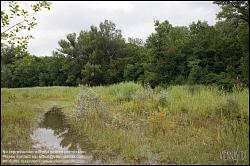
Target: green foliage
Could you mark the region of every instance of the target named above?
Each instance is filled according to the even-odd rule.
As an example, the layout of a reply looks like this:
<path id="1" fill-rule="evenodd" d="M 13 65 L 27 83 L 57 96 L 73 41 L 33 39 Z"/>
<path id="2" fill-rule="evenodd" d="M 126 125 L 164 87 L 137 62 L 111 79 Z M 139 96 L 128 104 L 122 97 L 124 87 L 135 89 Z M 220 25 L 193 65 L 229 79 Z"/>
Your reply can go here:
<path id="1" fill-rule="evenodd" d="M 101 78 L 102 80 L 102 72 L 100 68 L 102 67 L 99 65 L 95 65 L 91 64 L 88 62 L 84 67 L 84 69 L 82 71 L 83 82 L 87 83 L 91 85 L 98 85 L 102 82 Z"/>
<path id="2" fill-rule="evenodd" d="M 100 23 L 99 28 L 92 26 L 89 32 L 85 31 L 81 31 L 78 37 L 76 37 L 76 33 L 72 33 L 67 35 L 67 40 L 60 40 L 59 43 L 60 48 L 53 54 L 61 55 L 65 55 L 65 59 L 67 59 L 68 63 L 73 64 L 66 67 L 65 69 L 69 76 L 68 83 L 72 85 L 76 85 L 77 83 L 81 83 L 93 85 L 107 84 L 119 82 L 123 80 L 124 63 L 125 49 L 125 42 L 121 35 L 121 31 L 117 29 L 114 23 L 110 21 L 106 20 L 104 22 Z"/>
<path id="3" fill-rule="evenodd" d="M 214 1 L 214 3 L 220 5 L 222 9 L 222 11 L 217 15 L 221 20 L 222 18 L 229 19 L 236 19 L 241 20 L 239 19 L 246 21 L 248 24 L 249 22 L 249 2 L 247 1 Z"/>
<path id="4" fill-rule="evenodd" d="M 9 45 L 10 46 L 14 46 L 18 48 L 20 50 L 24 50 L 27 48 L 28 40 L 33 38 L 33 36 L 29 35 L 19 35 L 26 30 L 29 31 L 36 25 L 37 25 L 36 18 L 33 16 L 44 8 L 50 10 L 51 2 L 46 1 L 42 1 L 36 2 L 37 3 L 31 5 L 32 11 L 34 13 L 30 13 L 28 9 L 25 9 L 20 6 L 19 2 L 13 1 L 8 1 L 6 5 L 6 2 L 1 2 L 1 7 L 3 4 L 3 8 L 1 8 L 1 48 Z"/>
<path id="5" fill-rule="evenodd" d="M 159 164 L 175 163 L 182 164 L 223 164 L 247 163 L 249 159 L 247 157 L 242 160 L 221 160 L 219 155 L 221 151 L 227 150 L 234 151 L 238 149 L 243 151 L 247 150 L 249 136 L 248 115 L 248 88 L 241 91 L 234 89 L 231 93 L 219 90 L 218 87 L 196 85 L 182 86 L 172 86 L 167 89 L 159 88 L 152 89 L 151 87 L 144 88 L 140 85 L 130 82 L 103 87 L 103 86 L 89 88 L 85 88 L 79 95 L 77 106 L 87 108 L 91 112 L 86 119 L 77 121 L 73 120 L 78 117 L 72 116 L 72 123 L 77 123 L 78 131 L 86 134 L 91 141 L 95 143 L 96 153 L 102 156 L 106 162 L 111 163 L 117 162 L 119 156 L 119 163 L 128 164 L 139 164 L 144 163 L 149 164 L 153 162 Z M 105 111 L 97 113 L 93 110 L 102 110 L 105 105 Z M 76 112 L 85 109 L 75 109 Z M 102 104 L 96 104 L 101 102 L 102 100 Z M 151 157 L 154 153 L 154 158 Z"/>
<path id="6" fill-rule="evenodd" d="M 234 87 L 243 88 L 249 86 L 249 29 L 248 22 L 244 21 L 248 7 L 248 2 L 244 1 L 240 2 L 231 2 L 218 1 L 214 2 L 222 7 L 222 11 L 218 14 L 218 18 L 226 18 L 223 20 L 219 20 L 214 26 L 210 25 L 205 21 L 197 21 L 188 26 L 174 26 L 166 20 L 162 22 L 155 20 L 155 31 L 149 36 L 145 42 L 137 38 L 129 38 L 127 43 L 123 37 L 121 32 L 112 21 L 105 20 L 97 26 L 91 26 L 89 31 L 80 31 L 80 34 L 72 33 L 66 35 L 66 39 L 63 39 L 58 42 L 59 48 L 53 52 L 53 57 L 39 57 L 35 58 L 29 55 L 25 52 L 20 52 L 20 48 L 16 47 L 1 47 L 1 83 L 2 87 L 53 86 L 51 85 L 68 86 L 77 86 L 80 84 L 87 84 L 92 86 L 101 85 L 107 85 L 125 81 L 135 81 L 144 84 L 149 84 L 153 88 L 158 86 L 167 87 L 171 85 L 194 84 L 216 85 L 223 89 L 230 90 Z M 41 3 L 35 10 L 48 7 L 46 3 Z M 30 63 L 23 63 L 28 59 L 32 59 Z M 237 18 L 237 22 L 233 21 Z"/>
<path id="7" fill-rule="evenodd" d="M 184 27 L 174 27 L 167 21 L 162 22 L 156 21 L 155 26 L 156 33 L 153 33 L 148 39 L 146 45 L 148 52 L 148 56 L 146 69 L 145 76 L 145 82 L 149 82 L 153 86 L 164 84 L 168 84 L 178 76 L 180 79 L 180 75 L 183 75 L 185 77 L 186 73 L 185 72 L 187 68 L 185 61 L 186 61 L 186 56 L 181 52 L 184 47 L 184 43 L 186 42 L 188 34 L 188 29 Z"/>

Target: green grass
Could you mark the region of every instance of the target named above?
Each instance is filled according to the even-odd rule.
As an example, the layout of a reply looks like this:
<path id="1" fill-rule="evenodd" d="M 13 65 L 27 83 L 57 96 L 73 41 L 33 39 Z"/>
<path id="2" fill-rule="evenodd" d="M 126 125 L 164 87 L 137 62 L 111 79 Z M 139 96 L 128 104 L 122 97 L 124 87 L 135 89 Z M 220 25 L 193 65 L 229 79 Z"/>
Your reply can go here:
<path id="1" fill-rule="evenodd" d="M 32 130 L 35 126 L 40 115 L 55 105 L 62 107 L 69 119 L 72 127 L 80 135 L 87 136 L 94 147 L 93 154 L 108 164 L 210 164 L 249 164 L 248 145 L 249 147 L 249 92 L 247 88 L 241 91 L 235 89 L 230 93 L 219 90 L 217 87 L 199 86 L 172 86 L 166 89 L 158 87 L 154 89 L 130 82 L 126 82 L 108 86 L 100 86 L 91 88 L 85 87 L 79 87 L 75 88 L 69 87 L 27 88 L 13 89 L 1 89 L 1 114 L 2 136 L 1 147 L 6 149 L 10 145 L 16 149 L 21 148 L 30 148 L 31 142 L 29 135 Z M 247 157 L 243 160 L 220 160 L 220 152 L 225 151 L 238 151 L 246 151 Z M 14 143 L 8 144 L 9 137 L 12 141 L 28 142 L 25 144 Z M 23 133 L 18 133 L 21 129 Z"/>
<path id="2" fill-rule="evenodd" d="M 78 94 L 79 88 L 59 87 L 47 87 L 45 88 L 38 87 L 34 88 L 17 88 L 11 89 L 1 88 L 1 150 L 27 150 L 31 149 L 32 141 L 30 135 L 32 131 L 36 126 L 40 117 L 43 113 L 47 111 L 55 105 L 63 107 L 67 110 L 74 108 L 74 97 Z"/>
<path id="3" fill-rule="evenodd" d="M 232 93 L 228 93 L 220 90 L 216 87 L 196 86 L 172 86 L 167 89 L 159 88 L 154 89 L 146 88 L 132 82 L 113 85 L 105 87 L 93 87 L 90 94 L 86 88 L 81 91 L 78 103 L 82 101 L 87 101 L 85 96 L 91 96 L 95 92 L 94 96 L 98 96 L 97 100 L 88 100 L 90 106 L 96 105 L 99 108 L 87 107 L 77 109 L 78 115 L 82 113 L 82 117 L 71 123 L 78 123 L 80 131 L 86 134 L 95 145 L 97 153 L 102 156 L 105 161 L 109 163 L 115 163 L 142 164 L 150 164 L 154 163 L 163 164 L 247 164 L 249 161 L 249 156 L 243 160 L 239 161 L 231 160 L 220 160 L 220 152 L 225 151 L 248 150 L 249 132 L 248 121 L 249 123 L 249 115 L 248 90 L 239 91 L 235 89 Z M 122 156 L 122 160 L 116 161 L 114 156 Z M 88 114 L 83 113 L 88 111 Z"/>

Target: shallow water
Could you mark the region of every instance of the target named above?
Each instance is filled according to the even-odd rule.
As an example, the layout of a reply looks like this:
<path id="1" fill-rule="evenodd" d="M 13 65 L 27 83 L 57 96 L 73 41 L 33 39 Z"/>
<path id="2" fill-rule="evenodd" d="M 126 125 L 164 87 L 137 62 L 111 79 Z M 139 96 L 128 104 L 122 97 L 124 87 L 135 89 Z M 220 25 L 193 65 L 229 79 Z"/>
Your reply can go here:
<path id="1" fill-rule="evenodd" d="M 69 155 L 75 155 L 78 157 L 70 160 L 72 160 L 72 164 L 89 164 L 93 158 L 89 152 L 86 151 L 89 150 L 89 146 L 90 144 L 87 139 L 81 136 L 77 135 L 77 133 L 72 129 L 70 127 L 64 114 L 62 110 L 57 108 L 52 108 L 51 110 L 44 114 L 43 120 L 42 120 L 37 129 L 35 129 L 31 137 L 32 137 L 33 143 L 33 147 L 35 150 L 58 151 L 67 151 L 68 156 Z M 81 151 L 81 154 L 74 153 L 68 151 Z"/>

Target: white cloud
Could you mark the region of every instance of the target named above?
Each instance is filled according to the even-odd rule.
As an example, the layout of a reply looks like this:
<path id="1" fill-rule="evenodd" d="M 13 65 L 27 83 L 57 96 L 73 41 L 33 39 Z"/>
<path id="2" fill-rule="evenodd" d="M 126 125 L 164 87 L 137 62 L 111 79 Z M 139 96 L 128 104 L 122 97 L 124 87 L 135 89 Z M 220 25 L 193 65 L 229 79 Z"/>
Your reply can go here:
<path id="1" fill-rule="evenodd" d="M 90 1 L 92 2 L 86 2 L 86 7 L 90 9 L 94 9 L 94 10 L 98 11 L 113 12 L 120 11 L 120 10 L 127 13 L 133 11 L 134 7 L 134 5 L 130 2 L 123 1 L 125 2 L 119 1 L 121 2 L 113 1 L 109 1 L 103 2 L 105 1 L 96 2 Z"/>
<path id="2" fill-rule="evenodd" d="M 127 39 L 129 37 L 135 37 L 140 38 L 145 40 L 147 36 L 149 36 L 154 30 L 154 23 L 152 19 L 152 21 L 139 24 L 131 25 L 121 29 L 125 29 L 122 31 L 123 37 Z"/>
<path id="3" fill-rule="evenodd" d="M 51 52 L 57 48 L 58 48 L 58 40 L 65 38 L 66 34 L 73 32 L 79 33 L 82 30 L 88 30 L 91 25 L 97 26 L 106 19 L 111 20 L 117 25 L 117 28 L 122 30 L 122 33 L 125 38 L 132 37 L 138 37 L 145 40 L 154 30 L 154 26 L 153 20 L 158 19 L 162 21 L 167 19 L 172 25 L 186 26 L 197 20 L 208 21 L 209 24 L 215 24 L 216 20 L 216 14 L 219 10 L 219 7 L 210 1 L 193 2 L 167 1 L 132 1 L 134 2 L 124 1 L 117 2 L 109 1 L 99 1 L 101 2 L 93 1 L 53 1 L 52 6 L 50 11 L 44 10 L 37 14 L 38 25 L 31 31 L 35 39 L 30 41 L 29 50 L 32 54 L 38 55 L 51 55 Z"/>

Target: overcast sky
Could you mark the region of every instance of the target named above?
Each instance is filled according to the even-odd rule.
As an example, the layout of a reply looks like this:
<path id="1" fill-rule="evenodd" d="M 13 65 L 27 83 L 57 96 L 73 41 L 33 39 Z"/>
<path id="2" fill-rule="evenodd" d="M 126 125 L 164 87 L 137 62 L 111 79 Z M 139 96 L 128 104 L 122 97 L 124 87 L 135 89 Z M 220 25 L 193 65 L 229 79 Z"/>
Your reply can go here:
<path id="1" fill-rule="evenodd" d="M 82 30 L 88 30 L 91 25 L 98 26 L 100 22 L 106 19 L 113 21 L 116 24 L 117 28 L 122 30 L 122 34 L 125 39 L 129 37 L 137 37 L 145 40 L 154 30 L 154 20 L 157 19 L 161 21 L 165 20 L 169 20 L 170 23 L 175 26 L 177 25 L 186 26 L 197 20 L 207 21 L 211 25 L 215 24 L 216 20 L 216 14 L 220 10 L 218 6 L 212 3 L 212 1 L 189 2 L 185 1 L 175 1 L 171 2 L 167 1 L 156 1 L 152 2 L 148 1 L 143 2 L 143 1 L 132 2 L 126 1 L 115 2 L 111 1 L 103 2 L 105 1 L 93 1 L 89 2 L 85 1 L 74 1 L 76 2 L 68 1 L 53 1 L 50 11 L 43 10 L 36 15 L 39 24 L 30 32 L 36 38 L 31 40 L 30 39 L 28 50 L 33 54 L 40 56 L 50 56 L 55 49 L 58 48 L 58 41 L 64 38 L 69 33 L 74 32 L 78 33 Z"/>

